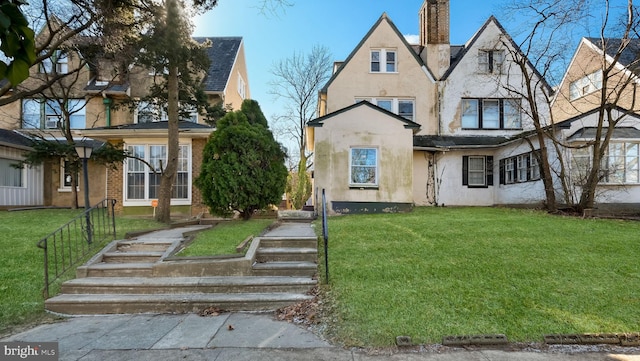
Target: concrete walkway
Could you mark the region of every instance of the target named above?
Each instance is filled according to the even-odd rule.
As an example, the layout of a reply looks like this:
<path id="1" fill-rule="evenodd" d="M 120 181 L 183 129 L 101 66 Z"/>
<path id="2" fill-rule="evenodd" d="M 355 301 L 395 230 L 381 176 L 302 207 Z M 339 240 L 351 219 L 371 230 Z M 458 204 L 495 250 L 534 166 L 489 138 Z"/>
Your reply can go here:
<path id="1" fill-rule="evenodd" d="M 421 351 L 389 351 L 373 354 L 360 350 L 349 350 L 331 345 L 310 331 L 293 324 L 275 320 L 272 314 L 228 313 L 210 317 L 203 317 L 193 314 L 169 315 L 121 315 L 72 317 L 57 323 L 40 325 L 29 330 L 0 340 L 0 342 L 58 342 L 60 360 L 108 360 L 112 361 L 127 360 L 145 361 L 170 360 L 328 360 L 374 361 L 381 360 L 414 361 L 422 360 L 437 361 L 467 360 L 472 361 L 501 361 L 512 360 L 535 361 L 594 361 L 599 360 L 640 361 L 640 353 L 633 355 L 628 353 L 638 349 L 617 349 L 607 352 L 602 351 L 594 352 L 595 348 L 552 348 L 548 351 L 513 352 L 487 349 L 447 351 L 443 353 L 441 348 L 428 349 Z M 265 235 L 276 237 L 296 235 L 301 236 L 315 236 L 314 231 L 308 223 L 286 223 Z M 166 230 L 148 236 L 158 238 L 173 237 L 181 230 Z"/>

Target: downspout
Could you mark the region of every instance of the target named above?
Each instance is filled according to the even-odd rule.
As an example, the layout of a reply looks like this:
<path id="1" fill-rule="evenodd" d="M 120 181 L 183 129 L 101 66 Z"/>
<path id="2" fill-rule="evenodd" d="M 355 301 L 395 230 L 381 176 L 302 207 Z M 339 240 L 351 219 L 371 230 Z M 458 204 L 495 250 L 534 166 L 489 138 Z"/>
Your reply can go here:
<path id="1" fill-rule="evenodd" d="M 103 94 L 103 104 L 105 105 L 106 121 L 106 127 L 110 127 L 111 125 L 111 109 L 112 99 L 107 97 Z"/>

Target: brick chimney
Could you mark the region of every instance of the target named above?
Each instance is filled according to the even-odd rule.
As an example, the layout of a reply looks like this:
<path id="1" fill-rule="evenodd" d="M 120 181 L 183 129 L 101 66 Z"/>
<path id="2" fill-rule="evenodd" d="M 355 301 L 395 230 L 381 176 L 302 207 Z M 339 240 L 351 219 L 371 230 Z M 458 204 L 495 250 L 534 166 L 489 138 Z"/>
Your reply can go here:
<path id="1" fill-rule="evenodd" d="M 450 66 L 450 41 L 449 0 L 425 0 L 419 12 L 420 34 L 420 44 L 423 49 L 420 56 L 437 78 L 442 76 Z"/>

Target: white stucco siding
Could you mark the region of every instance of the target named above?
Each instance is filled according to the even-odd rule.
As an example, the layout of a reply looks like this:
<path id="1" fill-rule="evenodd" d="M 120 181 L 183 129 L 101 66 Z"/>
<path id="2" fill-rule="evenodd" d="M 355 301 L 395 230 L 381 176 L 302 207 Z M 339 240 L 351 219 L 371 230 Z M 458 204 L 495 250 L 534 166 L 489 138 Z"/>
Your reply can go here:
<path id="1" fill-rule="evenodd" d="M 524 94 L 522 72 L 510 59 L 510 46 L 509 42 L 502 43 L 506 36 L 494 22 L 489 22 L 484 30 L 467 51 L 465 55 L 457 64 L 446 80 L 439 83 L 443 101 L 441 105 L 441 131 L 443 135 L 481 135 L 490 136 L 515 135 L 524 130 L 533 129 L 533 121 L 528 115 L 528 111 L 521 111 L 521 119 L 522 129 L 462 129 L 462 98 L 504 99 L 508 98 L 515 99 L 522 97 L 509 89 L 514 89 Z M 500 73 L 487 74 L 480 71 L 479 60 L 479 54 L 480 50 L 494 50 L 503 51 L 504 57 Z M 548 106 L 540 104 L 539 107 L 544 119 L 548 119 Z M 524 110 L 530 108 L 525 99 L 521 99 L 521 105 Z M 544 99 L 541 93 L 538 99 Z"/>
<path id="2" fill-rule="evenodd" d="M 495 187 L 498 183 L 497 165 L 494 157 L 494 167 L 492 168 L 494 176 L 494 186 L 480 187 L 470 187 L 467 185 L 463 185 L 463 156 L 493 156 L 493 153 L 483 149 L 475 151 L 450 151 L 436 154 L 437 171 L 436 178 L 436 200 L 438 205 L 463 206 L 489 206 L 494 205 L 494 197 Z"/>
<path id="3" fill-rule="evenodd" d="M 384 18 L 364 42 L 356 51 L 329 85 L 327 92 L 327 113 L 331 113 L 349 106 L 355 103 L 356 99 L 370 98 L 389 99 L 414 99 L 414 122 L 421 124 L 421 133 L 434 134 L 437 128 L 435 83 L 432 82 L 412 50 L 408 48 L 389 23 Z M 391 73 L 377 72 L 371 72 L 371 53 L 372 49 L 386 49 L 395 51 L 397 60 L 397 72 Z"/>
<path id="4" fill-rule="evenodd" d="M 404 122 L 364 105 L 336 115 L 324 121 L 323 126 L 315 128 L 315 154 L 314 163 L 315 184 L 320 192 L 325 189 L 327 201 L 331 208 L 331 202 L 372 202 L 413 203 L 412 130 L 404 128 Z M 350 157 L 352 148 L 371 148 L 377 150 L 377 185 L 359 187 L 350 184 Z"/>

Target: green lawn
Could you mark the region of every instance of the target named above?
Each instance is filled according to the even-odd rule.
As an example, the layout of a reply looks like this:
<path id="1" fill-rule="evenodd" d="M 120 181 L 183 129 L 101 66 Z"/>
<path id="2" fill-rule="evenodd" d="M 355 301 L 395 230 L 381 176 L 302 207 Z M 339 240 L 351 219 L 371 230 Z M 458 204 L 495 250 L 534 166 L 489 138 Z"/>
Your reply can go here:
<path id="1" fill-rule="evenodd" d="M 330 287 L 323 287 L 330 309 L 330 336 L 349 346 L 390 346 L 398 335 L 410 335 L 415 343 L 439 343 L 445 335 L 459 335 L 504 333 L 512 341 L 542 341 L 542 334 L 600 332 L 640 332 L 640 223 L 629 221 L 583 219 L 550 215 L 538 211 L 494 208 L 418 208 L 407 214 L 355 215 L 329 218 Z"/>
<path id="2" fill-rule="evenodd" d="M 258 236 L 267 228 L 274 223 L 274 219 L 251 219 L 247 221 L 239 220 L 228 221 L 220 223 L 211 229 L 206 231 L 197 233 L 193 242 L 186 248 L 178 253 L 177 256 L 203 256 L 218 255 L 235 254 L 238 245 L 249 236 Z"/>
<path id="3" fill-rule="evenodd" d="M 36 321 L 47 316 L 44 311 L 42 292 L 43 284 L 43 251 L 35 245 L 43 237 L 49 234 L 81 212 L 77 210 L 56 210 L 34 210 L 9 212 L 0 210 L 0 249 L 4 250 L 0 254 L 0 334 L 10 327 Z M 126 232 L 130 231 L 161 227 L 155 221 L 147 219 L 116 217 L 118 237 L 122 238 Z M 71 276 L 75 274 L 71 269 Z"/>

